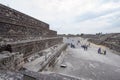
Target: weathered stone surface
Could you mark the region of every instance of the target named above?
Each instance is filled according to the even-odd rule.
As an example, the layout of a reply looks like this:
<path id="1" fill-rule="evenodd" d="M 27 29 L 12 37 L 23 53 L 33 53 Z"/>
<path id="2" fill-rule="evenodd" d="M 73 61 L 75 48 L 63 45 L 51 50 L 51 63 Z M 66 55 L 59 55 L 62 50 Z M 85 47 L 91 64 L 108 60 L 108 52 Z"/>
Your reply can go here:
<path id="1" fill-rule="evenodd" d="M 66 75 L 54 73 L 40 73 L 28 71 L 24 72 L 18 72 L 6 71 L 0 70 L 0 80 L 82 80 L 75 77 L 73 77 Z"/>
<path id="2" fill-rule="evenodd" d="M 23 41 L 19 42 L 7 43 L 10 44 L 12 47 L 12 51 L 15 52 L 19 52 L 24 54 L 24 57 L 26 57 L 34 53 L 39 52 L 39 51 L 50 47 L 56 44 L 62 43 L 62 40 L 64 39 L 60 38 L 49 38 L 47 39 L 39 40 L 27 41 Z"/>
<path id="3" fill-rule="evenodd" d="M 66 75 L 54 73 L 40 73 L 28 71 L 24 72 L 21 72 L 24 74 L 23 79 L 24 80 L 80 80 L 82 79 L 78 79 L 78 78 Z"/>
<path id="4" fill-rule="evenodd" d="M 49 29 L 49 24 L 46 23 L 38 20 L 34 18 L 20 12 L 8 7 L 1 4 L 0 5 L 0 52 L 7 51 L 11 52 L 11 54 L 15 52 L 15 53 L 17 52 L 21 54 L 23 54 L 22 59 L 17 59 L 21 61 L 19 61 L 11 60 L 13 61 L 14 65 L 16 64 L 17 65 L 21 64 L 24 61 L 22 60 L 26 61 L 25 59 L 34 54 L 42 50 L 50 47 L 56 44 L 62 43 L 62 38 L 57 37 L 57 32 Z M 8 60 L 8 63 L 11 61 Z M 16 63 L 14 63 L 14 62 L 18 62 Z M 11 66 L 9 64 L 7 65 Z M 10 56 L 9 58 L 11 58 Z M 2 64 L 2 61 L 1 62 Z M 21 65 L 20 66 L 21 68 Z"/>
<path id="5" fill-rule="evenodd" d="M 23 75 L 18 72 L 7 71 L 1 70 L 0 71 L 0 80 L 23 80 L 22 77 L 23 79 Z"/>
<path id="6" fill-rule="evenodd" d="M 55 31 L 49 30 L 49 24 L 45 23 L 34 18 L 20 12 L 5 6 L 1 4 L 0 5 L 0 36 L 10 38 L 18 38 L 18 39 L 22 38 L 33 37 L 48 36 L 56 36 L 57 34 L 57 32 Z"/>
<path id="7" fill-rule="evenodd" d="M 88 38 L 88 41 L 92 42 L 99 45 L 103 45 L 110 48 L 111 49 L 116 50 L 114 51 L 120 52 L 120 33 L 112 33 L 110 34 L 95 35 L 92 36 L 84 35 L 83 38 Z"/>

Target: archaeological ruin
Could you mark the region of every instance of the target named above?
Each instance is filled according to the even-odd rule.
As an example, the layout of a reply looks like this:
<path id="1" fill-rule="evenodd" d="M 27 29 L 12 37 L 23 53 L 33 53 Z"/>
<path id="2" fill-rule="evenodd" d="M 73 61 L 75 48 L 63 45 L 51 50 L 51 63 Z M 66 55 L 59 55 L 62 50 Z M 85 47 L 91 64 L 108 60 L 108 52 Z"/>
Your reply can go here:
<path id="1" fill-rule="evenodd" d="M 102 80 L 101 77 L 102 75 L 104 80 L 106 79 L 109 80 L 112 76 L 110 75 L 111 73 L 114 77 L 114 73 L 118 75 L 120 70 L 117 63 L 119 57 L 115 55 L 113 56 L 112 52 L 113 54 L 115 51 L 115 54 L 120 55 L 120 33 L 116 33 L 102 34 L 101 33 L 95 34 L 76 34 L 78 35 L 71 34 L 65 35 L 67 34 L 59 34 L 55 31 L 50 29 L 51 26 L 49 24 L 23 13 L 4 5 L 0 4 L 0 80 Z M 105 47 L 107 54 L 109 54 L 108 52 L 110 52 L 109 56 L 98 54 L 97 51 L 101 45 Z M 108 73 L 107 78 L 105 77 L 104 77 L 103 73 Z M 112 61 L 111 59 L 113 59 L 115 58 L 116 59 Z M 111 58 L 111 54 L 112 54 L 113 58 Z M 109 72 L 107 72 L 103 70 L 107 70 Z M 99 75 L 97 78 L 96 74 Z M 61 74 L 63 73 L 61 72 L 65 73 L 67 74 Z M 113 62 L 117 60 L 115 63 Z M 108 79 L 108 75 L 110 78 Z M 119 76 L 116 77 L 119 78 Z M 86 46 L 86 51 L 85 49 Z M 114 66 L 111 65 L 113 64 Z"/>
<path id="2" fill-rule="evenodd" d="M 0 41 L 1 45 L 0 46 L 0 50 L 1 54 L 0 55 L 0 68 L 3 69 L 17 70 L 21 69 L 24 63 L 28 62 L 28 58 L 32 55 L 36 53 L 38 53 L 42 50 L 46 49 L 53 46 L 57 44 L 62 44 L 62 39 L 61 37 L 57 37 L 57 32 L 49 29 L 49 24 L 46 23 L 29 16 L 25 14 L 8 7 L 1 4 L 0 5 Z M 42 53 L 41 54 L 42 56 Z"/>
<path id="3" fill-rule="evenodd" d="M 112 33 L 108 34 L 95 34 L 97 35 L 86 34 L 80 37 L 87 38 L 88 40 L 89 41 L 98 45 L 103 45 L 109 48 L 118 52 L 118 55 L 120 55 L 119 53 L 120 51 L 120 33 Z"/>

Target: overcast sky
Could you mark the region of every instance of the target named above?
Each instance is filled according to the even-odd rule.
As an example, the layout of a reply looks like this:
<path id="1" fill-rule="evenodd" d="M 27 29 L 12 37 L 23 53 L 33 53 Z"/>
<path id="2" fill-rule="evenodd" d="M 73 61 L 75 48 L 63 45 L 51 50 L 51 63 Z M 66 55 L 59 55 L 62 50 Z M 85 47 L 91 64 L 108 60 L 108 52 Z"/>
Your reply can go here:
<path id="1" fill-rule="evenodd" d="M 0 0 L 0 4 L 1 3 L 17 10 L 29 15 L 47 23 L 50 24 L 50 29 L 56 30 L 59 33 L 70 34 L 89 33 L 96 33 L 100 32 L 107 33 L 120 32 L 120 0 Z"/>

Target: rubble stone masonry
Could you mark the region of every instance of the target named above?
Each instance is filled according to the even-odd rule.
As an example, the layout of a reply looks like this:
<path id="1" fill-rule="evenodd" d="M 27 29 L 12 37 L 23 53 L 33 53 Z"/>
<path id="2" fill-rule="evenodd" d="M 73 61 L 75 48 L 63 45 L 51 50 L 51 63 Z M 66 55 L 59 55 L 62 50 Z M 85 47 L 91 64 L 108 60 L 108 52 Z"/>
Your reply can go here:
<path id="1" fill-rule="evenodd" d="M 1 4 L 0 5 L 0 36 L 9 38 L 20 38 L 35 37 L 46 36 L 50 35 L 48 36 L 54 36 L 52 35 L 56 36 L 57 34 L 57 32 L 55 31 L 49 30 L 49 24 L 45 23 L 34 18 L 20 12 L 8 7 Z"/>
<path id="2" fill-rule="evenodd" d="M 0 43 L 2 43 L 2 39 L 5 40 L 3 39 L 8 39 L 8 41 L 5 41 L 5 44 L 8 44 L 4 46 L 10 45 L 8 46 L 10 46 L 10 48 L 8 51 L 8 47 L 7 48 L 8 52 L 9 51 L 12 53 L 13 52 L 18 52 L 23 54 L 23 58 L 25 58 L 44 49 L 48 48 L 57 44 L 63 43 L 62 42 L 63 39 L 59 37 L 57 37 L 57 32 L 49 29 L 49 24 L 46 23 L 29 16 L 13 9 L 8 7 L 1 4 L 0 5 Z M 6 47 L 0 45 L 0 52 L 5 51 L 6 51 Z"/>

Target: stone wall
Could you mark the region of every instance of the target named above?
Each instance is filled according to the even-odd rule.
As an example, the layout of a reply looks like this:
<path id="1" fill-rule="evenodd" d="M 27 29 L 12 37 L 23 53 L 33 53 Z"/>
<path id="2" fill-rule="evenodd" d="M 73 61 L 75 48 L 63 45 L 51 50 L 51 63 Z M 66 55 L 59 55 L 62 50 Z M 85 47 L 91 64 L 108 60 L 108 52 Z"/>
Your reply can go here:
<path id="1" fill-rule="evenodd" d="M 20 38 L 33 37 L 48 36 L 46 35 L 53 36 L 53 35 L 56 36 L 57 34 L 57 32 L 55 31 L 49 30 L 49 24 L 45 23 L 34 18 L 20 12 L 8 7 L 1 4 L 0 5 L 0 36 L 10 38 L 16 38 L 14 37 Z"/>
<path id="2" fill-rule="evenodd" d="M 57 38 L 50 38 L 39 40 L 28 40 L 30 41 L 26 40 L 18 42 L 9 42 L 5 43 L 8 45 L 8 44 L 10 45 L 12 50 L 11 51 L 13 52 L 9 52 L 5 50 L 4 52 L 4 50 L 0 52 L 0 69 L 11 70 L 19 70 L 23 65 L 23 64 L 27 62 L 29 57 L 30 57 L 34 54 L 38 53 L 40 54 L 39 52 L 42 50 L 46 49 L 57 44 L 61 44 L 63 40 L 64 39 L 60 38 L 56 37 Z"/>
<path id="3" fill-rule="evenodd" d="M 9 51 L 12 55 L 12 53 L 16 53 L 18 52 L 21 56 L 21 53 L 23 58 L 22 60 L 19 56 L 20 59 L 16 59 L 20 61 L 16 61 L 15 64 L 18 65 L 17 68 L 22 66 L 20 65 L 25 61 L 27 61 L 27 58 L 31 56 L 31 55 L 55 45 L 58 44 L 62 43 L 63 39 L 64 38 L 61 38 L 57 37 L 57 32 L 49 29 L 49 24 L 46 23 L 38 20 L 34 18 L 20 12 L 8 7 L 1 4 L 0 5 L 0 52 Z M 9 60 L 8 61 L 9 63 Z"/>
<path id="4" fill-rule="evenodd" d="M 0 5 L 0 37 L 10 39 L 15 39 L 11 41 L 7 41 L 7 44 L 10 44 L 12 47 L 12 51 L 15 52 L 19 52 L 23 53 L 25 57 L 30 54 L 37 52 L 46 48 L 50 48 L 49 47 L 62 42 L 62 38 L 52 38 L 57 36 L 57 32 L 49 29 L 49 24 L 45 23 L 34 18 L 20 12 L 8 7 L 1 4 Z M 49 37 L 49 39 L 46 39 L 47 38 L 45 37 Z M 42 38 L 46 38 L 44 39 Z"/>
<path id="5" fill-rule="evenodd" d="M 89 41 L 96 44 L 101 45 L 103 45 L 110 48 L 110 49 L 114 50 L 118 52 L 120 52 L 120 33 L 112 33 L 110 34 L 104 34 L 100 36 L 97 38 L 92 38 L 94 37 L 90 38 L 89 36 L 88 42 Z M 96 35 L 95 34 L 95 36 L 96 36 Z"/>
<path id="6" fill-rule="evenodd" d="M 0 59 L 0 70 L 19 70 L 24 63 L 24 61 L 23 54 L 17 53 L 10 53 L 6 51 L 4 51 L 4 53 L 3 51 L 1 55 L 0 53 L 1 58 Z"/>
<path id="7" fill-rule="evenodd" d="M 47 35 L 52 37 L 55 36 L 56 36 L 57 32 L 58 31 L 49 30 L 47 34 Z"/>
<path id="8" fill-rule="evenodd" d="M 115 44 L 113 43 L 105 42 L 101 44 L 103 45 L 110 48 L 110 49 L 114 50 L 118 52 L 120 52 L 120 45 Z M 120 53 L 118 54 L 119 56 L 120 54 Z"/>
<path id="9" fill-rule="evenodd" d="M 76 77 L 66 75 L 62 74 L 55 73 L 49 72 L 51 73 L 41 73 L 29 71 L 25 71 L 21 72 L 23 75 L 23 80 L 82 80 Z"/>
<path id="10" fill-rule="evenodd" d="M 99 36 L 92 34 L 85 34 L 79 37 L 85 38 L 89 38 L 87 39 L 91 38 L 89 39 L 95 39 L 99 38 Z"/>
<path id="11" fill-rule="evenodd" d="M 33 54 L 42 50 L 50 47 L 56 44 L 58 44 L 62 43 L 63 39 L 61 38 L 50 38 L 48 39 L 38 40 L 28 41 L 16 42 L 18 43 L 15 42 L 11 43 L 7 43 L 10 44 L 12 47 L 12 51 L 15 52 L 19 52 L 24 54 L 24 57 L 28 57 L 29 55 Z"/>

